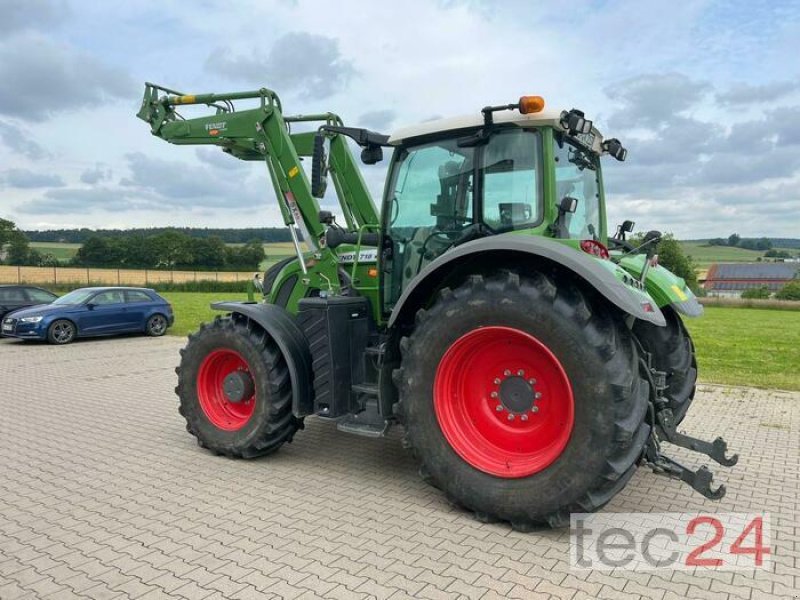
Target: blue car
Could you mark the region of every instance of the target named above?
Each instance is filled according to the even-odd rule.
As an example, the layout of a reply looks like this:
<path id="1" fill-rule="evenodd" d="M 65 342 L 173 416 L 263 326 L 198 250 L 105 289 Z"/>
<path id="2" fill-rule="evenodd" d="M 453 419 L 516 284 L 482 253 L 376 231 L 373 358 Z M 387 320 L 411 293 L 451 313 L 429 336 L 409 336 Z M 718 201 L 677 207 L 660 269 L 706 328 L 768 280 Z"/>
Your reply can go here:
<path id="1" fill-rule="evenodd" d="M 3 336 L 24 339 L 46 340 L 53 344 L 67 344 L 79 337 L 91 337 L 136 332 L 141 332 L 151 336 L 162 336 L 175 321 L 171 305 L 153 290 L 144 288 L 99 287 L 78 289 L 58 298 L 50 304 L 30 307 L 9 313 L 2 321 L 0 332 Z"/>

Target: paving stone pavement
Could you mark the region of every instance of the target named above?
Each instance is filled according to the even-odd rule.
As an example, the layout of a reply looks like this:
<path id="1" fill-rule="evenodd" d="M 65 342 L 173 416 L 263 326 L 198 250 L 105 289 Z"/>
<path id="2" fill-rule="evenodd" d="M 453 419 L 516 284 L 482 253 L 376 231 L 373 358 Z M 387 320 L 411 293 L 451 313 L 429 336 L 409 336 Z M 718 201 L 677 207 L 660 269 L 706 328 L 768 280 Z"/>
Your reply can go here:
<path id="1" fill-rule="evenodd" d="M 250 462 L 216 457 L 197 447 L 176 411 L 174 368 L 182 338 L 129 338 L 83 341 L 64 347 L 0 340 L 0 598 L 185 598 L 189 599 L 248 598 L 590 598 L 675 600 L 681 598 L 798 598 L 800 591 L 800 393 L 703 386 L 685 424 L 687 431 L 710 438 L 723 433 L 742 459 L 734 469 L 714 469 L 730 490 L 723 502 L 710 503 L 681 483 L 657 477 L 643 468 L 605 510 L 617 512 L 770 512 L 772 527 L 772 564 L 769 571 L 703 571 L 607 572 L 570 570 L 568 530 L 518 533 L 503 525 L 482 524 L 447 503 L 438 491 L 421 483 L 396 431 L 386 439 L 372 440 L 336 432 L 334 425 L 307 418 L 307 428 L 277 454 Z M 676 456 L 696 465 L 699 459 L 677 451 Z"/>

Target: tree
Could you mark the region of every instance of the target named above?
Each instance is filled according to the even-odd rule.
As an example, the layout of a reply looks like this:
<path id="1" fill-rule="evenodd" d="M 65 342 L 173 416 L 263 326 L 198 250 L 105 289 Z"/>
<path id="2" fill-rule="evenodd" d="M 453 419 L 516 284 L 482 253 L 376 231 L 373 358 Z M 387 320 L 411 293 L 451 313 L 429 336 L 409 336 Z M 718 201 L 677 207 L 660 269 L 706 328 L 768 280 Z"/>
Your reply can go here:
<path id="1" fill-rule="evenodd" d="M 662 238 L 657 247 L 657 252 L 659 259 L 659 264 L 670 270 L 676 275 L 684 279 L 689 288 L 696 292 L 699 288 L 695 267 L 690 256 L 685 254 L 679 242 L 670 234 L 666 234 Z"/>
<path id="2" fill-rule="evenodd" d="M 233 268 L 252 270 L 258 269 L 260 264 L 265 259 L 265 254 L 262 242 L 254 239 L 248 242 L 244 246 L 238 247 L 227 246 L 225 250 L 226 260 L 226 267 Z"/>
<path id="3" fill-rule="evenodd" d="M 60 262 L 56 256 L 51 253 L 41 253 L 36 250 L 31 250 L 29 259 L 31 263 L 38 266 L 51 267 L 55 267 L 60 266 Z"/>
<path id="4" fill-rule="evenodd" d="M 158 249 L 150 242 L 150 238 L 141 233 L 137 233 L 120 239 L 120 242 L 125 266 L 132 268 L 152 268 L 156 266 L 158 262 Z"/>
<path id="5" fill-rule="evenodd" d="M 117 266 L 121 263 L 123 256 L 123 252 L 120 244 L 113 240 L 98 236 L 90 236 L 83 244 L 76 254 L 74 261 L 77 264 L 84 266 Z"/>
<path id="6" fill-rule="evenodd" d="M 771 249 L 773 245 L 771 241 L 765 237 L 761 237 L 756 242 L 756 249 L 761 250 L 767 250 L 767 251 Z"/>
<path id="7" fill-rule="evenodd" d="M 738 246 L 743 249 L 764 251 L 772 248 L 772 242 L 768 239 L 764 237 L 758 239 L 754 238 L 742 238 L 739 242 Z"/>
<path id="8" fill-rule="evenodd" d="M 781 300 L 800 300 L 800 280 L 793 280 L 784 286 L 775 294 L 775 298 Z"/>
<path id="9" fill-rule="evenodd" d="M 225 263 L 225 243 L 217 236 L 212 236 L 205 238 L 191 238 L 191 249 L 194 260 L 194 266 L 213 269 L 223 267 Z"/>
<path id="10" fill-rule="evenodd" d="M 0 218 L 0 250 L 1 252 L 5 245 L 10 242 L 13 236 L 13 233 L 17 231 L 15 223 L 9 220 L 4 219 Z"/>
<path id="11" fill-rule="evenodd" d="M 257 239 L 252 239 L 246 243 L 242 249 L 243 264 L 250 266 L 255 269 L 258 269 L 259 265 L 265 258 L 265 253 L 262 242 Z"/>
<path id="12" fill-rule="evenodd" d="M 771 293 L 767 285 L 763 285 L 761 286 L 755 287 L 744 290 L 741 296 L 744 299 L 767 299 L 770 297 Z"/>
<path id="13" fill-rule="evenodd" d="M 30 254 L 31 253 L 27 237 L 19 231 L 13 231 L 9 241 L 7 262 L 12 265 L 24 265 L 29 264 Z"/>
<path id="14" fill-rule="evenodd" d="M 711 246 L 726 246 L 728 242 L 725 239 L 721 238 L 713 238 L 708 241 L 708 245 Z"/>
<path id="15" fill-rule="evenodd" d="M 193 259 L 191 249 L 191 237 L 176 231 L 166 231 L 147 240 L 154 246 L 158 258 L 158 262 L 157 266 L 169 268 L 173 268 L 177 265 L 186 265 L 191 264 Z"/>
<path id="16" fill-rule="evenodd" d="M 764 255 L 765 257 L 774 258 L 792 258 L 791 253 L 783 250 L 779 250 L 774 248 L 767 251 Z"/>
<path id="17" fill-rule="evenodd" d="M 737 247 L 741 240 L 741 238 L 738 234 L 734 233 L 728 237 L 728 245 L 732 247 Z"/>

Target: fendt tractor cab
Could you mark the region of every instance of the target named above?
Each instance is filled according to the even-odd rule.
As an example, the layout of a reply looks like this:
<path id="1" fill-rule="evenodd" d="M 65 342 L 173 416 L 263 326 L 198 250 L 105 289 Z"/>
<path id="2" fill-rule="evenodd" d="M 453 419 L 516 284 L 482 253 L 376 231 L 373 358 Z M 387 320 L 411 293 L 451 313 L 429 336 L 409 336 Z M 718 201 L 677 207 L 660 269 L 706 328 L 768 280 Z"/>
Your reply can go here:
<path id="1" fill-rule="evenodd" d="M 334 421 L 342 431 L 376 438 L 398 423 L 427 480 L 481 519 L 506 520 L 519 529 L 568 523 L 570 513 L 598 510 L 623 488 L 640 464 L 687 483 L 709 499 L 722 498 L 724 487 L 712 488 L 709 469 L 692 470 L 662 455 L 661 441 L 703 453 L 726 467 L 734 464 L 721 437 L 710 443 L 683 435 L 676 430 L 693 399 L 697 375 L 694 348 L 681 318 L 701 315 L 702 308 L 684 281 L 656 263 L 655 248 L 661 234 L 650 231 L 637 248 L 624 238 L 634 225 L 625 221 L 611 237 L 607 229 L 601 165 L 603 155 L 624 161 L 627 152 L 617 139 L 605 139 L 580 110 L 547 111 L 540 96 L 527 96 L 512 104 L 487 107 L 467 117 L 430 122 L 386 135 L 344 125 L 336 114 L 284 116 L 279 96 L 267 89 L 239 93 L 188 95 L 147 83 L 139 117 L 148 122 L 154 135 L 178 145 L 213 144 L 234 157 L 265 164 L 297 255 L 270 267 L 265 277 L 263 303 L 220 302 L 213 306 L 225 314 L 190 336 L 178 368 L 180 411 L 200 445 L 220 455 L 248 458 L 271 453 L 293 438 L 307 416 Z M 374 164 L 392 151 L 381 209 L 377 211 L 347 141 L 359 145 L 363 163 Z M 330 181 L 340 204 L 341 222 L 318 205 Z M 206 106 L 210 114 L 186 119 L 177 112 L 184 105 Z M 254 107 L 237 111 L 234 101 L 254 100 Z M 301 157 L 311 157 L 310 175 L 304 169 Z M 303 123 L 312 130 L 292 132 Z"/>

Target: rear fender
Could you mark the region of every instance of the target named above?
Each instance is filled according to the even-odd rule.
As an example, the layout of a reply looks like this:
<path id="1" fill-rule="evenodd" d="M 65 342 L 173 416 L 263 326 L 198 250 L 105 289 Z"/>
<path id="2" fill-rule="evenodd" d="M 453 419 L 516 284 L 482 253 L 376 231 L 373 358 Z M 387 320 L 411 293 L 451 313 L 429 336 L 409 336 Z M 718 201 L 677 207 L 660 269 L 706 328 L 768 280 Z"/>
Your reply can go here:
<path id="1" fill-rule="evenodd" d="M 636 282 L 622 269 L 611 261 L 598 259 L 567 245 L 548 238 L 515 234 L 501 234 L 465 243 L 447 252 L 424 268 L 404 291 L 393 309 L 388 323 L 389 327 L 412 317 L 418 308 L 426 305 L 433 293 L 457 266 L 467 266 L 472 262 L 479 261 L 496 269 L 513 262 L 545 263 L 571 272 L 622 311 L 635 318 L 660 326 L 666 325 L 665 318 L 653 299 L 643 290 L 635 286 Z"/>
<path id="2" fill-rule="evenodd" d="M 244 318 L 258 325 L 274 340 L 286 361 L 289 371 L 292 388 L 293 403 L 292 407 L 294 415 L 299 418 L 313 413 L 312 363 L 307 341 L 292 315 L 284 309 L 274 305 L 237 302 L 218 302 L 211 305 L 212 309 L 231 313 L 235 317 Z"/>

